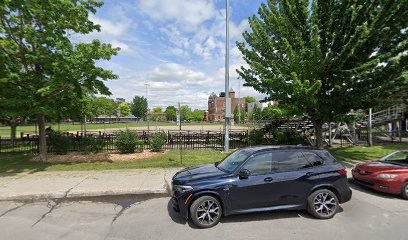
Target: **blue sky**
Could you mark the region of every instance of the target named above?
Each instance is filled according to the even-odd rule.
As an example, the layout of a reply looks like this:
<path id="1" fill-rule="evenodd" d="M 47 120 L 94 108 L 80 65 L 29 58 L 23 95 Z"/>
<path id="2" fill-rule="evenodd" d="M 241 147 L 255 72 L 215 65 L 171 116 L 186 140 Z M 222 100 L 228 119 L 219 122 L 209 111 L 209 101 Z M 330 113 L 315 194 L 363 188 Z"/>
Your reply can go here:
<path id="1" fill-rule="evenodd" d="M 81 37 L 80 41 L 89 41 L 96 38 L 122 48 L 118 56 L 114 57 L 112 61 L 99 63 L 104 67 L 112 70 L 121 77 L 117 80 L 107 82 L 114 97 L 123 97 L 129 102 L 136 95 L 145 95 L 145 83 L 149 83 L 148 92 L 149 107 L 166 107 L 170 105 L 176 105 L 178 101 L 193 108 L 206 109 L 208 97 L 211 92 L 218 93 L 224 89 L 225 20 L 225 0 L 105 0 L 105 4 L 91 19 L 102 26 L 102 31 Z M 238 93 L 238 81 L 235 69 L 244 64 L 240 53 L 235 45 L 235 40 L 242 40 L 242 32 L 249 27 L 247 19 L 257 12 L 262 0 L 231 0 L 231 21 L 230 25 L 231 43 L 230 54 L 231 58 L 230 77 L 230 85 Z M 247 87 L 241 87 L 241 96 L 251 95 L 261 99 L 262 95 Z"/>

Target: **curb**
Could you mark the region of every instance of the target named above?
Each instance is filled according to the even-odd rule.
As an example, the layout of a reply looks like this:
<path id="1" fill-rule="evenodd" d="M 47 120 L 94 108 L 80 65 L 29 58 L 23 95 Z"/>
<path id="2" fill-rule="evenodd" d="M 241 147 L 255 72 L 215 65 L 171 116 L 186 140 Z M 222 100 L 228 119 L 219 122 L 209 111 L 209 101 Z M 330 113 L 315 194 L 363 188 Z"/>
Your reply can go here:
<path id="1" fill-rule="evenodd" d="M 71 193 L 67 194 L 64 192 L 46 193 L 32 194 L 20 195 L 0 196 L 0 201 L 34 201 L 54 199 L 72 199 L 76 198 L 99 197 L 113 196 L 136 195 L 168 195 L 168 190 L 164 188 L 160 189 L 151 189 L 147 190 L 129 191 L 111 191 L 89 192 L 85 192 Z"/>

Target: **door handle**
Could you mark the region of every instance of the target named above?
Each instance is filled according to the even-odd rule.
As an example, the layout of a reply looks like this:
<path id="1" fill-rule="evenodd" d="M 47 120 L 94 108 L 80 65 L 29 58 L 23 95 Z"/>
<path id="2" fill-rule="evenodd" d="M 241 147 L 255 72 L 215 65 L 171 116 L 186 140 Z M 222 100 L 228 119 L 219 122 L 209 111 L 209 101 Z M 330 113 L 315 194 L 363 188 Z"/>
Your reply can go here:
<path id="1" fill-rule="evenodd" d="M 273 178 L 269 177 L 268 177 L 264 179 L 265 182 L 269 182 L 273 181 Z"/>

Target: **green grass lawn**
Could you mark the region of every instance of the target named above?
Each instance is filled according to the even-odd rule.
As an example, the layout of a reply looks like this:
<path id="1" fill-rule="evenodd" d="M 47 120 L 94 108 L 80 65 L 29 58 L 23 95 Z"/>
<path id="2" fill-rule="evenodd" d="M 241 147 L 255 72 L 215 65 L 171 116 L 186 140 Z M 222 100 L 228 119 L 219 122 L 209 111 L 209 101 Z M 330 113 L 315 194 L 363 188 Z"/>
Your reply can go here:
<path id="1" fill-rule="evenodd" d="M 46 164 L 28 161 L 33 156 L 21 154 L 16 155 L 6 154 L 0 155 L 0 173 L 6 173 L 10 174 L 24 172 L 47 171 L 99 170 L 122 169 L 151 168 L 160 168 L 185 167 L 208 163 L 216 162 L 221 160 L 227 155 L 219 151 L 207 150 L 183 150 L 183 162 L 180 161 L 180 151 L 174 150 L 161 155 L 149 159 L 121 162 L 105 162 L 83 163 Z M 408 150 L 408 145 L 394 144 L 396 145 L 389 145 L 369 147 L 346 147 L 330 148 L 329 150 L 333 155 L 337 159 L 341 161 L 350 162 L 357 160 L 376 160 L 398 149 L 407 148 Z"/>
<path id="2" fill-rule="evenodd" d="M 164 154 L 149 159 L 121 162 L 104 162 L 82 163 L 49 164 L 45 163 L 31 162 L 32 155 L 25 155 L 21 154 L 17 155 L 0 155 L 0 173 L 6 173 L 10 174 L 24 172 L 49 171 L 98 170 L 123 169 L 150 168 L 162 168 L 185 167 L 208 163 L 216 162 L 221 160 L 228 154 L 221 153 L 220 151 L 206 150 L 183 150 L 183 162 L 180 161 L 180 151 L 174 150 Z"/>
<path id="3" fill-rule="evenodd" d="M 362 146 L 350 147 L 337 147 L 328 149 L 334 157 L 338 160 L 347 162 L 356 161 L 373 160 L 377 160 L 382 157 L 396 150 L 403 149 L 408 149 L 408 144 L 394 144 L 390 145 L 385 145 L 369 147 Z"/>
<path id="4" fill-rule="evenodd" d="M 140 123 L 135 122 L 131 123 L 123 123 L 101 124 L 87 124 L 87 130 L 90 131 L 95 130 L 112 129 L 123 129 L 134 127 L 146 127 L 149 125 L 144 122 Z M 58 130 L 63 132 L 74 131 L 81 131 L 81 125 L 77 124 L 60 124 L 58 127 L 58 124 L 48 124 L 45 126 L 51 126 L 54 130 Z M 18 126 L 17 129 L 17 135 L 19 136 L 21 132 L 25 133 L 32 134 L 36 132 L 36 126 Z M 10 134 L 10 127 L 0 127 L 0 136 L 8 137 Z M 193 126 L 210 125 L 208 124 L 217 125 L 210 123 L 202 122 L 204 123 L 183 123 L 184 126 Z M 163 126 L 176 126 L 176 123 L 164 122 L 158 123 L 158 127 Z M 151 129 L 154 129 L 156 125 L 155 122 L 150 122 Z"/>

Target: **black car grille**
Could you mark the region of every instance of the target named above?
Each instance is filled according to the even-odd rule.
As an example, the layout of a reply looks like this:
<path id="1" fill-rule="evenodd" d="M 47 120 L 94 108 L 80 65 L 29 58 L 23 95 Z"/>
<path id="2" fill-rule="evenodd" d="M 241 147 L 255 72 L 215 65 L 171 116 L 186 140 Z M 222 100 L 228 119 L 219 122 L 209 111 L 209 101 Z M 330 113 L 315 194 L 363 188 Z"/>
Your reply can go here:
<path id="1" fill-rule="evenodd" d="M 372 186 L 376 183 L 372 182 L 363 180 L 355 178 L 354 180 L 359 183 L 365 185 Z"/>

